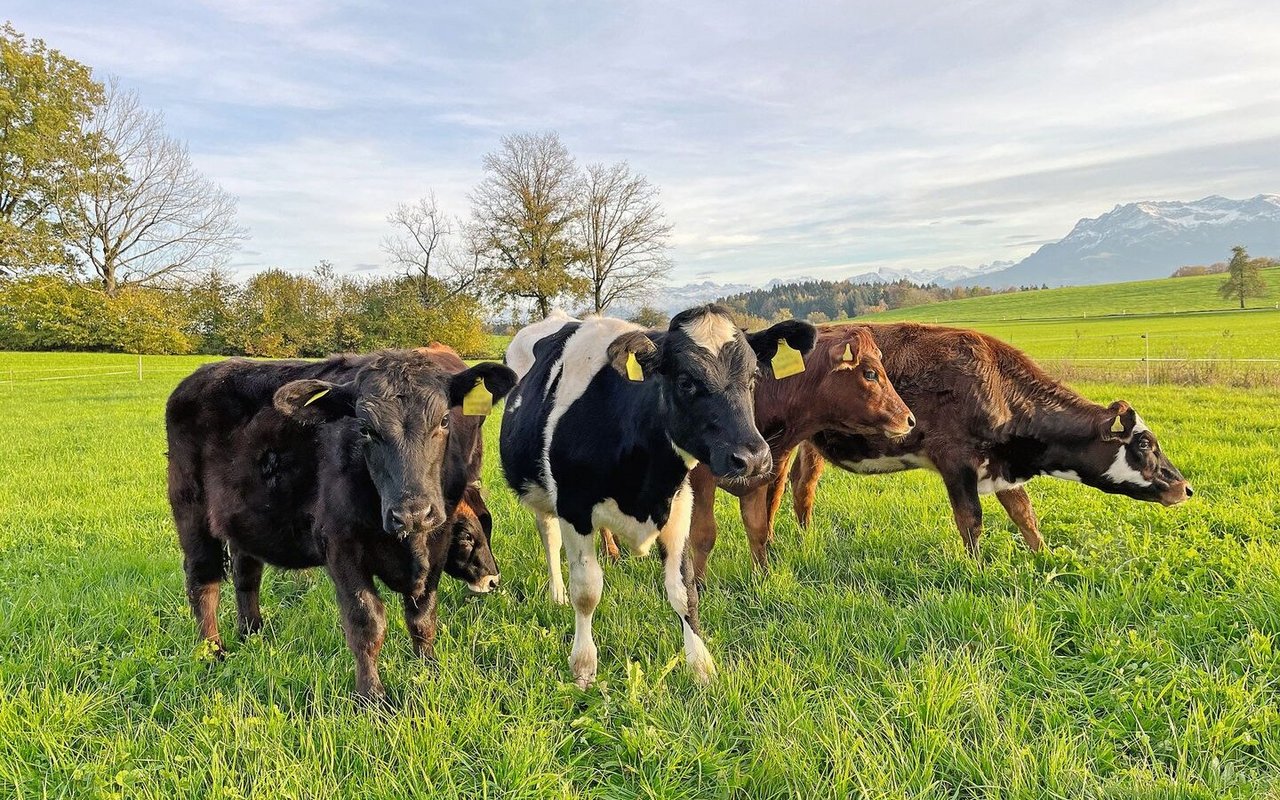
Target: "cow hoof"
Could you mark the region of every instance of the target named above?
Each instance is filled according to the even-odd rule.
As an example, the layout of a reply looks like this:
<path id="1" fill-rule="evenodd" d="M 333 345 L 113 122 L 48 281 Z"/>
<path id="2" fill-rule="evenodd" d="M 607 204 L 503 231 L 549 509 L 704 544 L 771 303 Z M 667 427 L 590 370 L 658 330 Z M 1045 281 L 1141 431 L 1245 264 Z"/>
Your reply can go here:
<path id="1" fill-rule="evenodd" d="M 246 638 L 258 634 L 263 630 L 264 624 L 262 618 L 257 618 L 241 621 L 238 626 L 240 638 Z"/>
<path id="2" fill-rule="evenodd" d="M 585 690 L 595 683 L 597 672 L 597 650 L 593 645 L 579 652 L 575 652 L 570 659 L 570 665 L 575 681 L 578 687 Z"/>
<path id="3" fill-rule="evenodd" d="M 716 672 L 714 662 L 708 653 L 704 652 L 700 658 L 689 657 L 689 664 L 694 680 L 701 685 L 708 685 L 715 676 Z"/>
<path id="4" fill-rule="evenodd" d="M 569 598 L 563 586 L 552 586 L 550 589 L 550 598 L 553 604 L 558 605 L 565 606 L 569 604 Z"/>
<path id="5" fill-rule="evenodd" d="M 710 683 L 716 672 L 714 662 L 702 639 L 686 628 L 686 651 L 688 664 L 695 680 L 699 683 L 704 685 Z"/>
<path id="6" fill-rule="evenodd" d="M 377 683 L 363 689 L 357 689 L 355 693 L 355 699 L 361 706 L 372 709 L 379 709 L 389 707 L 389 702 L 385 690 L 381 684 Z"/>

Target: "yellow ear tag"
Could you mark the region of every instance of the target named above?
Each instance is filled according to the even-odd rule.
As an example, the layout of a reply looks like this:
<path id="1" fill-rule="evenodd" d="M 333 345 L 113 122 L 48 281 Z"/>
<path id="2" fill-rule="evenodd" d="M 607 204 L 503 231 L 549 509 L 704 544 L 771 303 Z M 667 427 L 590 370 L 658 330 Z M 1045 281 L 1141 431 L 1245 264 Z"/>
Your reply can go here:
<path id="1" fill-rule="evenodd" d="M 320 391 L 313 395 L 304 403 L 304 407 L 310 405 L 321 398 L 329 393 L 330 389 L 327 388 L 321 391 Z"/>
<path id="2" fill-rule="evenodd" d="M 629 380 L 639 382 L 644 381 L 644 376 L 642 368 L 634 352 L 629 352 L 626 364 L 626 369 Z"/>
<path id="3" fill-rule="evenodd" d="M 477 380 L 474 386 L 463 398 L 462 408 L 464 415 L 473 416 L 487 416 L 492 408 L 492 395 L 488 390 L 482 378 Z"/>
<path id="4" fill-rule="evenodd" d="M 842 357 L 842 361 L 847 362 L 853 361 L 853 356 L 851 350 L 851 345 L 847 343 Z"/>
<path id="5" fill-rule="evenodd" d="M 1111 432 L 1116 433 L 1123 432 L 1124 428 L 1121 418 L 1117 416 L 1114 421 L 1110 429 Z"/>
<path id="6" fill-rule="evenodd" d="M 780 379 L 804 372 L 805 366 L 803 358 L 800 352 L 790 346 L 784 339 L 779 339 L 777 347 L 777 351 L 771 362 L 774 377 Z"/>

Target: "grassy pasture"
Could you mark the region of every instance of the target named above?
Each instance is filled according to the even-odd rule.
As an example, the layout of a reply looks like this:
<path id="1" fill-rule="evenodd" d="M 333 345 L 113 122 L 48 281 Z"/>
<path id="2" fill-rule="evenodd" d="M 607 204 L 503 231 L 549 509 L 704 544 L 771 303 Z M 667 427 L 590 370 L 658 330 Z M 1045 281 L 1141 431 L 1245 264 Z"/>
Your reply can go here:
<path id="1" fill-rule="evenodd" d="M 1280 268 L 1262 271 L 1272 289 L 1269 297 L 1252 301 L 1249 311 L 1234 310 L 1216 294 L 1224 276 L 1218 275 L 1033 291 L 928 304 L 859 317 L 857 321 L 884 322 L 907 320 L 979 329 L 1008 341 L 1067 378 L 1093 380 L 1146 381 L 1146 365 L 1140 359 L 1150 358 L 1151 381 L 1197 385 L 1212 382 L 1243 386 L 1280 386 L 1280 310 L 1274 306 L 1280 299 Z"/>
<path id="2" fill-rule="evenodd" d="M 228 640 L 232 654 L 223 664 L 202 659 L 183 597 L 180 558 L 164 494 L 162 402 L 195 358 L 146 359 L 143 381 L 128 373 L 35 383 L 37 377 L 137 369 L 128 356 L 0 354 L 0 380 L 19 378 L 0 390 L 0 796 L 20 798 L 621 797 L 1205 798 L 1278 796 L 1280 779 L 1280 395 L 1271 391 L 1085 384 L 1078 387 L 1098 402 L 1124 397 L 1139 409 L 1198 491 L 1191 503 L 1167 510 L 1044 478 L 1031 485 L 1049 548 L 1028 554 L 995 502 L 989 503 L 981 564 L 964 556 L 939 481 L 922 473 L 864 479 L 832 472 L 823 480 L 814 531 L 802 535 L 785 506 L 771 575 L 753 575 L 735 507 L 722 495 L 716 510 L 722 527 L 702 616 L 721 674 L 708 690 L 695 687 L 684 669 L 678 630 L 663 599 L 658 561 L 633 559 L 606 568 L 606 589 L 596 621 L 602 683 L 584 694 L 571 686 L 566 661 L 573 614 L 548 603 L 535 527 L 503 487 L 496 459 L 497 417 L 489 420 L 487 472 L 505 587 L 480 601 L 445 583 L 438 667 L 415 662 L 394 599 L 387 598 L 391 628 L 381 664 L 396 710 L 369 714 L 349 702 L 353 671 L 326 576 L 268 571 L 264 587 L 265 633 L 248 641 Z M 223 630 L 234 630 L 230 586 L 223 595 Z"/>

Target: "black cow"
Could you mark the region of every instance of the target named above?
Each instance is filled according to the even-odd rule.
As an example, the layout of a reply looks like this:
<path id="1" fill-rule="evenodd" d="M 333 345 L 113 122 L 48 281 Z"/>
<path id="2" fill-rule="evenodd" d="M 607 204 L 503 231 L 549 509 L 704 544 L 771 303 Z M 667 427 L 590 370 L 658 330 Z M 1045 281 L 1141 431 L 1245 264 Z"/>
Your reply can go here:
<path id="1" fill-rule="evenodd" d="M 570 665 L 576 682 L 585 688 L 595 680 L 598 654 L 591 634 L 592 616 L 603 588 L 603 575 L 596 559 L 594 531 L 608 527 L 643 554 L 657 541 L 663 555 L 667 597 L 681 622 L 688 662 L 698 680 L 710 680 L 715 668 L 701 637 L 697 613 L 697 595 L 686 549 L 692 500 L 687 473 L 698 461 L 707 463 L 716 476 L 750 478 L 767 473 L 772 465 L 769 449 L 754 426 L 752 390 L 757 374 L 757 357 L 772 357 L 781 338 L 803 354 L 813 346 L 815 328 L 794 320 L 745 337 L 723 307 L 704 306 L 677 314 L 667 331 L 647 331 L 621 320 L 601 318 L 540 325 L 539 338 L 533 345 L 534 362 L 507 401 L 500 441 L 505 478 L 525 505 L 536 514 L 553 565 L 557 564 L 561 528 L 573 529 L 563 538 L 570 565 L 570 594 L 577 616 Z"/>
<path id="2" fill-rule="evenodd" d="M 490 362 L 468 369 L 452 350 L 435 347 L 421 350 L 385 351 L 365 356 L 339 356 L 318 362 L 258 362 L 233 359 L 202 367 L 178 385 L 165 408 L 169 447 L 169 495 L 184 554 L 188 598 L 202 637 L 221 649 L 216 612 L 226 550 L 229 546 L 241 635 L 261 629 L 258 595 L 264 562 L 290 570 L 324 565 L 334 581 L 348 644 L 356 656 L 356 693 L 369 699 L 384 694 L 375 663 L 385 635 L 385 614 L 373 578 L 404 595 L 405 618 L 417 652 L 426 659 L 433 655 L 437 586 L 442 569 L 482 592 L 496 584 L 498 574 L 487 539 L 488 514 L 475 486 L 481 458 L 481 416 L 462 415 L 459 405 L 480 381 L 494 397 L 502 397 L 516 382 L 512 370 Z"/>

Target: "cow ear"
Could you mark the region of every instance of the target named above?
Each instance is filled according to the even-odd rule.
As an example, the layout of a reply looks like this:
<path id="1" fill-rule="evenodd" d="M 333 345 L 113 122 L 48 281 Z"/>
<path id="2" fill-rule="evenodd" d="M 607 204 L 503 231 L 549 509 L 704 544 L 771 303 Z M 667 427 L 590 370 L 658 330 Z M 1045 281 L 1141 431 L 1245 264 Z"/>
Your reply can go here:
<path id="1" fill-rule="evenodd" d="M 1107 408 L 1101 427 L 1101 440 L 1106 441 L 1116 441 L 1127 442 L 1131 439 L 1136 422 L 1136 414 L 1126 401 L 1116 401 Z"/>
<path id="2" fill-rule="evenodd" d="M 745 336 L 760 361 L 770 361 L 776 353 L 779 341 L 785 340 L 790 347 L 803 355 L 812 350 L 817 336 L 817 329 L 810 323 L 798 320 L 787 320 L 778 323 L 762 331 Z"/>
<path id="3" fill-rule="evenodd" d="M 302 424 L 319 424 L 355 414 L 355 393 L 353 383 L 338 384 L 314 379 L 304 379 L 287 383 L 276 391 L 273 398 L 273 405 L 280 413 Z"/>
<path id="4" fill-rule="evenodd" d="M 490 403 L 507 395 L 518 381 L 515 372 L 506 366 L 493 362 L 483 362 L 453 376 L 450 385 L 450 407 L 463 405 L 471 393 L 475 392 L 477 397 L 482 391 L 488 394 Z"/>
<path id="5" fill-rule="evenodd" d="M 623 377 L 632 381 L 642 381 L 659 371 L 661 351 L 655 342 L 643 331 L 636 330 L 625 333 L 612 340 L 607 350 L 607 356 L 610 366 Z"/>

